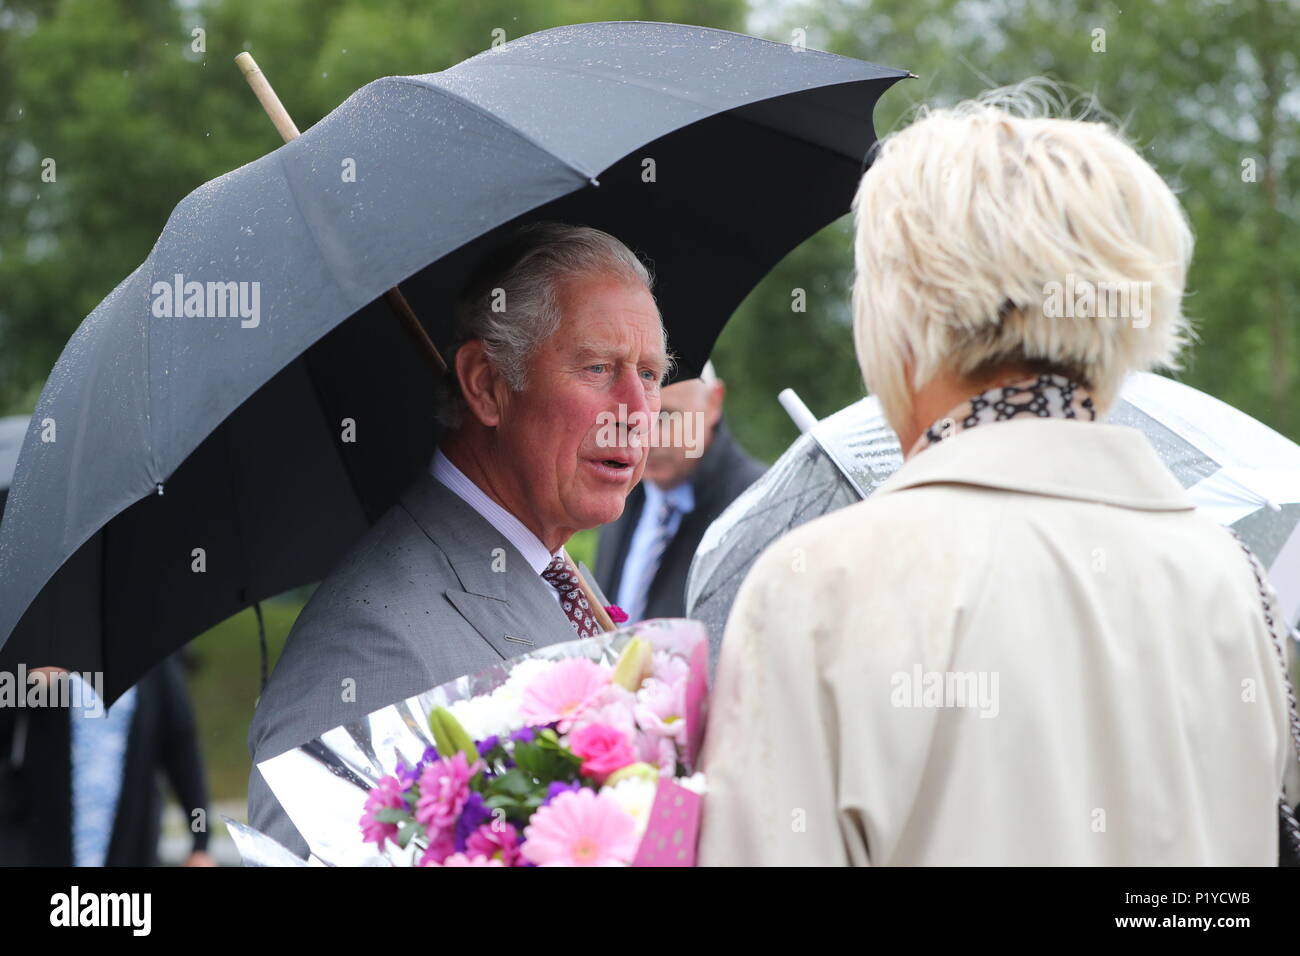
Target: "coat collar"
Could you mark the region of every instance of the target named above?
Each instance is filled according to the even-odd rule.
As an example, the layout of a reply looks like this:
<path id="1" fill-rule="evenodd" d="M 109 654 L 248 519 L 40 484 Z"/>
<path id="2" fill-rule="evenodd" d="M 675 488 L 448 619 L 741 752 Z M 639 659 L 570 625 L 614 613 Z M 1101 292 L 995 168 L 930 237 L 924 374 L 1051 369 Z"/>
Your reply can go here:
<path id="1" fill-rule="evenodd" d="M 527 562 L 511 542 L 461 498 L 425 470 L 401 496 L 401 504 L 430 539 L 445 555 L 461 587 L 447 589 L 443 594 L 469 624 L 505 659 L 534 648 L 577 638 L 550 587 Z"/>
<path id="2" fill-rule="evenodd" d="M 874 497 L 924 485 L 957 484 L 1102 503 L 1134 509 L 1164 511 L 1195 510 L 1193 503 L 1159 458 L 1144 434 L 1130 427 L 1055 418 L 1024 418 L 992 423 L 960 432 L 912 457 L 873 493 Z"/>

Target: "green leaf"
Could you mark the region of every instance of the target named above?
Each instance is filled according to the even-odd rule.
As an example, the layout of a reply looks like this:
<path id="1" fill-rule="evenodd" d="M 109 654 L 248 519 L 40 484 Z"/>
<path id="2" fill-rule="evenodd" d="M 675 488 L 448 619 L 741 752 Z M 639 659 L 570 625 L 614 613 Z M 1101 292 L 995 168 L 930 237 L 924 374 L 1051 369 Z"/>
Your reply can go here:
<path id="1" fill-rule="evenodd" d="M 396 840 L 399 847 L 406 848 L 414 836 L 423 829 L 420 825 L 413 821 L 401 827 L 398 832 Z"/>

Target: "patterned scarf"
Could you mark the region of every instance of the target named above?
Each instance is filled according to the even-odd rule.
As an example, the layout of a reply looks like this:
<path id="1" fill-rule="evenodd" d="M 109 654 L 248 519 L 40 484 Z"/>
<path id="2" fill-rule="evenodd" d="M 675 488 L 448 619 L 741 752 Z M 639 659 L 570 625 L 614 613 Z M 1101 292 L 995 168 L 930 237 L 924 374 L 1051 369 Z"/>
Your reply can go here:
<path id="1" fill-rule="evenodd" d="M 923 450 L 961 431 L 984 423 L 1008 420 L 1020 415 L 1095 421 L 1096 411 L 1091 397 L 1082 385 L 1063 376 L 1045 373 L 990 389 L 954 408 L 944 417 L 933 423 L 917 440 L 908 454 L 909 458 Z"/>

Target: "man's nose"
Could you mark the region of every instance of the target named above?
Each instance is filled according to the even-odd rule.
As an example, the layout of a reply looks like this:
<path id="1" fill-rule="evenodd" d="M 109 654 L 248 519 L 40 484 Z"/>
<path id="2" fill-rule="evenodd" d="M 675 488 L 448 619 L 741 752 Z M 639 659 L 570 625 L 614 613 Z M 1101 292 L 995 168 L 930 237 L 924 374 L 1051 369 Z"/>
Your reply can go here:
<path id="1" fill-rule="evenodd" d="M 658 410 L 647 394 L 645 383 L 638 369 L 631 369 L 619 379 L 614 397 L 619 406 L 622 414 L 620 422 L 629 432 L 645 432 L 653 423 L 653 419 Z"/>

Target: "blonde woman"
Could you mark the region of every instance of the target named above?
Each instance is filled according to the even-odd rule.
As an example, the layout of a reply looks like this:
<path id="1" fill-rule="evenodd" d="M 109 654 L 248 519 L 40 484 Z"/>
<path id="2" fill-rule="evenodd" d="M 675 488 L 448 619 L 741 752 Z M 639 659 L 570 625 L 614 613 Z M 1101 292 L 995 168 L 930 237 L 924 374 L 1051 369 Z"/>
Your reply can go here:
<path id="1" fill-rule="evenodd" d="M 703 764 L 710 783 L 701 833 L 702 864 L 1173 864 L 1274 865 L 1279 857 L 1278 799 L 1289 748 L 1285 683 L 1254 572 L 1239 542 L 1194 507 L 1140 432 L 1103 422 L 1128 371 L 1172 365 L 1189 332 L 1180 307 L 1194 241 L 1178 201 L 1156 172 L 1109 125 L 1031 115 L 1005 94 L 927 114 L 884 141 L 857 194 L 853 306 L 858 362 L 905 449 L 905 465 L 868 500 L 810 523 L 779 541 L 761 557 L 740 591 L 724 637 Z"/>

